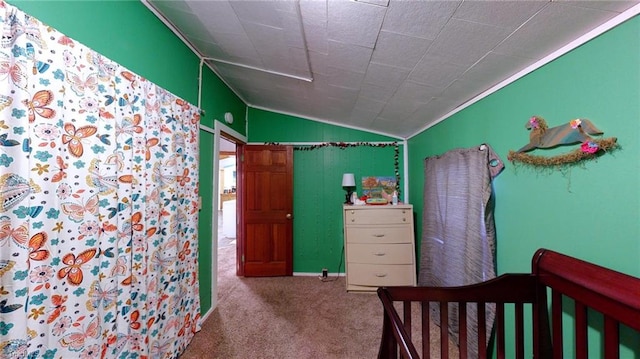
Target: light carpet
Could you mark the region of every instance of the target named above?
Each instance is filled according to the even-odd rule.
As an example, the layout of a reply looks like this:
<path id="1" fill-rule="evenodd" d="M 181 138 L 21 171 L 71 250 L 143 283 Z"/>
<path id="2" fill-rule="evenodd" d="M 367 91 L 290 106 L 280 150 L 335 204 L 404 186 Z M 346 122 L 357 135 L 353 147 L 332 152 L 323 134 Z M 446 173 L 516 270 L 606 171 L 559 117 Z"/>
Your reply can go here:
<path id="1" fill-rule="evenodd" d="M 316 277 L 295 276 L 291 277 L 246 278 L 235 276 L 234 246 L 220 248 L 219 265 L 219 303 L 214 312 L 209 316 L 179 359 L 248 358 L 347 358 L 377 358 L 382 326 L 382 305 L 375 293 L 355 293 L 346 291 L 344 277 L 330 277 L 331 281 L 322 281 Z M 440 358 L 439 352 L 432 353 L 432 358 Z M 420 320 L 416 318 L 413 322 L 416 326 Z M 431 346 L 437 350 L 439 343 Z"/>

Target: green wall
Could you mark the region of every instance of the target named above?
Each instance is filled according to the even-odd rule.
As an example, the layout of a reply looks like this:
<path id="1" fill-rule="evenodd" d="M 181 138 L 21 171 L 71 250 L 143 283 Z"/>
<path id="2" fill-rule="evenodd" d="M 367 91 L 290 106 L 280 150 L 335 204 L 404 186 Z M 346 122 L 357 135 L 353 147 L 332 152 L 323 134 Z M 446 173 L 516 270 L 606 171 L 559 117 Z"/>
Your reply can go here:
<path id="1" fill-rule="evenodd" d="M 16 1 L 8 2 L 57 30 L 113 60 L 193 104 L 198 105 L 198 94 L 200 59 L 150 11 L 139 1 Z M 211 307 L 211 256 L 212 220 L 216 220 L 211 211 L 213 196 L 211 183 L 201 182 L 207 178 L 213 178 L 213 143 L 213 136 L 201 130 L 200 173 L 200 191 L 202 198 L 203 209 L 200 213 L 199 230 L 200 243 L 199 247 L 200 285 L 200 293 L 202 313 L 206 313 Z M 232 112 L 235 119 L 232 128 L 243 135 L 246 131 L 245 104 L 205 65 L 203 71 L 201 108 L 205 111 L 205 115 L 201 120 L 201 124 L 214 128 L 214 119 L 222 119 L 225 112 Z"/>
<path id="2" fill-rule="evenodd" d="M 344 272 L 342 204 L 345 200 L 345 191 L 341 188 L 342 173 L 354 173 L 357 185 L 356 191 L 361 194 L 360 178 L 364 176 L 395 176 L 395 146 L 371 147 L 364 144 L 379 142 L 394 142 L 394 138 L 303 119 L 296 117 L 250 108 L 249 113 L 248 142 L 255 144 L 268 142 L 304 144 L 315 144 L 327 142 L 341 142 L 362 144 L 358 146 L 344 148 L 334 147 L 325 147 L 309 150 L 294 150 L 294 231 L 293 235 L 294 249 L 293 259 L 294 273 L 320 273 L 323 268 L 327 268 L 330 273 Z M 399 162 L 402 162 L 404 146 L 399 142 Z M 403 165 L 399 163 L 399 173 L 403 176 Z"/>
<path id="3" fill-rule="evenodd" d="M 242 135 L 246 135 L 246 123 L 247 125 L 246 112 L 247 108 L 244 102 L 233 92 L 229 88 L 223 81 L 205 65 L 203 73 L 203 86 L 202 91 L 201 108 L 205 110 L 205 116 L 201 119 L 201 123 L 213 129 L 214 127 L 214 120 L 218 120 Z M 224 113 L 229 112 L 233 114 L 234 120 L 232 124 L 224 123 Z M 210 156 L 213 152 L 207 152 L 201 151 L 201 154 Z"/>
<path id="4" fill-rule="evenodd" d="M 200 168 L 199 179 L 200 177 L 199 191 L 203 204 L 199 214 L 198 233 L 199 237 L 198 250 L 199 248 L 198 264 L 200 289 L 201 313 L 205 313 L 213 306 L 213 301 L 211 289 L 212 281 L 212 265 L 211 261 L 213 248 L 213 244 L 210 238 L 213 238 L 213 220 L 217 220 L 217 212 L 213 213 L 213 199 L 218 193 L 214 194 L 214 187 L 211 182 L 206 180 L 214 178 L 214 168 L 212 158 L 201 154 L 212 154 L 214 146 L 214 135 L 204 131 L 200 131 Z"/>
<path id="5" fill-rule="evenodd" d="M 543 247 L 569 254 L 631 275 L 640 276 L 640 39 L 640 18 L 635 17 L 552 62 L 418 135 L 408 140 L 409 158 L 410 199 L 416 207 L 416 218 L 422 218 L 424 173 L 424 158 L 443 153 L 453 148 L 474 146 L 489 143 L 506 163 L 506 168 L 493 182 L 496 198 L 497 264 L 499 273 L 529 271 L 532 253 L 537 249 Z M 566 171 L 538 171 L 507 162 L 508 151 L 520 148 L 530 140 L 523 124 L 533 115 L 539 115 L 546 119 L 550 127 L 581 117 L 589 119 L 604 132 L 604 137 L 616 137 L 622 149 Z M 626 341 L 633 350 L 636 358 L 640 357 L 640 339 Z M 573 150 L 564 146 L 547 153 L 537 149 L 533 154 L 546 155 Z M 420 239 L 422 227 L 419 222 L 417 235 Z M 630 358 L 629 352 L 621 357 Z"/>

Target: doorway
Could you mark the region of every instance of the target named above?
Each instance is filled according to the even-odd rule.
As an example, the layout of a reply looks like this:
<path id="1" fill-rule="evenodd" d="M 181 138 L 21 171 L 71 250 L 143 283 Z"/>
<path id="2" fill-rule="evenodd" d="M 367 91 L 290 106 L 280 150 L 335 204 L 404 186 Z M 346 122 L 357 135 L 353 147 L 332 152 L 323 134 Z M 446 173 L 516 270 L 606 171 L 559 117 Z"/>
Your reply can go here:
<path id="1" fill-rule="evenodd" d="M 237 201 L 237 176 L 236 147 L 235 143 L 221 136 L 220 141 L 220 146 L 218 160 L 218 168 L 219 172 L 218 177 L 218 188 L 219 204 L 217 209 L 218 213 L 218 249 L 236 245 L 236 223 Z"/>
<path id="2" fill-rule="evenodd" d="M 237 197 L 238 181 L 237 183 L 236 143 L 229 139 L 220 135 L 220 147 L 218 157 L 218 188 L 217 192 L 218 200 L 217 212 L 218 228 L 218 276 L 225 273 L 235 272 L 236 264 L 236 257 L 237 235 L 236 231 Z"/>
<path id="3" fill-rule="evenodd" d="M 243 219 L 239 210 L 242 197 L 239 181 L 242 175 L 242 171 L 237 162 L 238 157 L 237 153 L 241 150 L 246 142 L 246 137 L 221 122 L 216 121 L 214 131 L 215 140 L 212 159 L 214 163 L 213 177 L 211 182 L 212 186 L 212 208 L 211 222 L 213 229 L 211 259 L 211 285 L 212 311 L 216 308 L 218 301 L 223 299 L 233 285 L 238 282 L 236 277 L 242 275 L 238 270 L 239 256 L 240 250 L 239 245 L 242 241 L 242 234 L 238 229 L 237 224 Z"/>

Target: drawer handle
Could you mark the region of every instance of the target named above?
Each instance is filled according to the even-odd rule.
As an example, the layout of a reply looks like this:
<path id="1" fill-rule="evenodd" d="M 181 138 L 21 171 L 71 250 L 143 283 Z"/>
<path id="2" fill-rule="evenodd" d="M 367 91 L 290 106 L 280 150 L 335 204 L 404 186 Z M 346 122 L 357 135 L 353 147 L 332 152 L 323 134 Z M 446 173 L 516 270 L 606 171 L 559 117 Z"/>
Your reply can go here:
<path id="1" fill-rule="evenodd" d="M 385 236 L 385 234 L 373 234 L 372 236 L 377 238 L 381 238 Z"/>
<path id="2" fill-rule="evenodd" d="M 385 277 L 388 275 L 385 273 L 376 273 L 375 276 L 381 278 Z"/>
<path id="3" fill-rule="evenodd" d="M 372 254 L 375 256 L 384 256 L 387 254 L 384 252 L 377 252 Z"/>

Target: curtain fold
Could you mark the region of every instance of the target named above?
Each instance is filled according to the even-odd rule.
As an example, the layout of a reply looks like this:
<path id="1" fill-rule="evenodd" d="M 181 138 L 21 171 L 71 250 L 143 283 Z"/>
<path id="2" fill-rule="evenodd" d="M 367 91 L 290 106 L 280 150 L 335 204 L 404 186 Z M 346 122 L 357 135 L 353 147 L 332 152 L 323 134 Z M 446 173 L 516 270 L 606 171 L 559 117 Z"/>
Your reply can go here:
<path id="1" fill-rule="evenodd" d="M 199 109 L 8 4 L 0 1 L 0 18 L 3 34 L 0 50 L 0 333 L 0 357 L 5 358 L 176 358 L 199 328 L 200 310 L 197 267 L 198 176 L 198 145 Z"/>
<path id="2" fill-rule="evenodd" d="M 423 226 L 419 280 L 419 285 L 430 286 L 459 286 L 477 283 L 495 278 L 495 227 L 493 215 L 492 179 L 503 169 L 504 164 L 488 145 L 483 144 L 469 149 L 455 149 L 438 156 L 425 158 L 425 173 Z M 476 358 L 478 345 L 484 345 L 488 343 L 477 343 L 477 331 L 473 330 L 477 323 L 477 311 L 475 303 L 467 308 L 467 322 L 470 329 L 468 335 L 468 354 L 470 358 Z M 458 341 L 458 304 L 449 307 L 449 330 L 454 340 Z M 495 305 L 486 305 L 487 331 L 490 334 L 495 315 Z M 439 306 L 431 305 L 432 319 L 439 323 Z"/>

